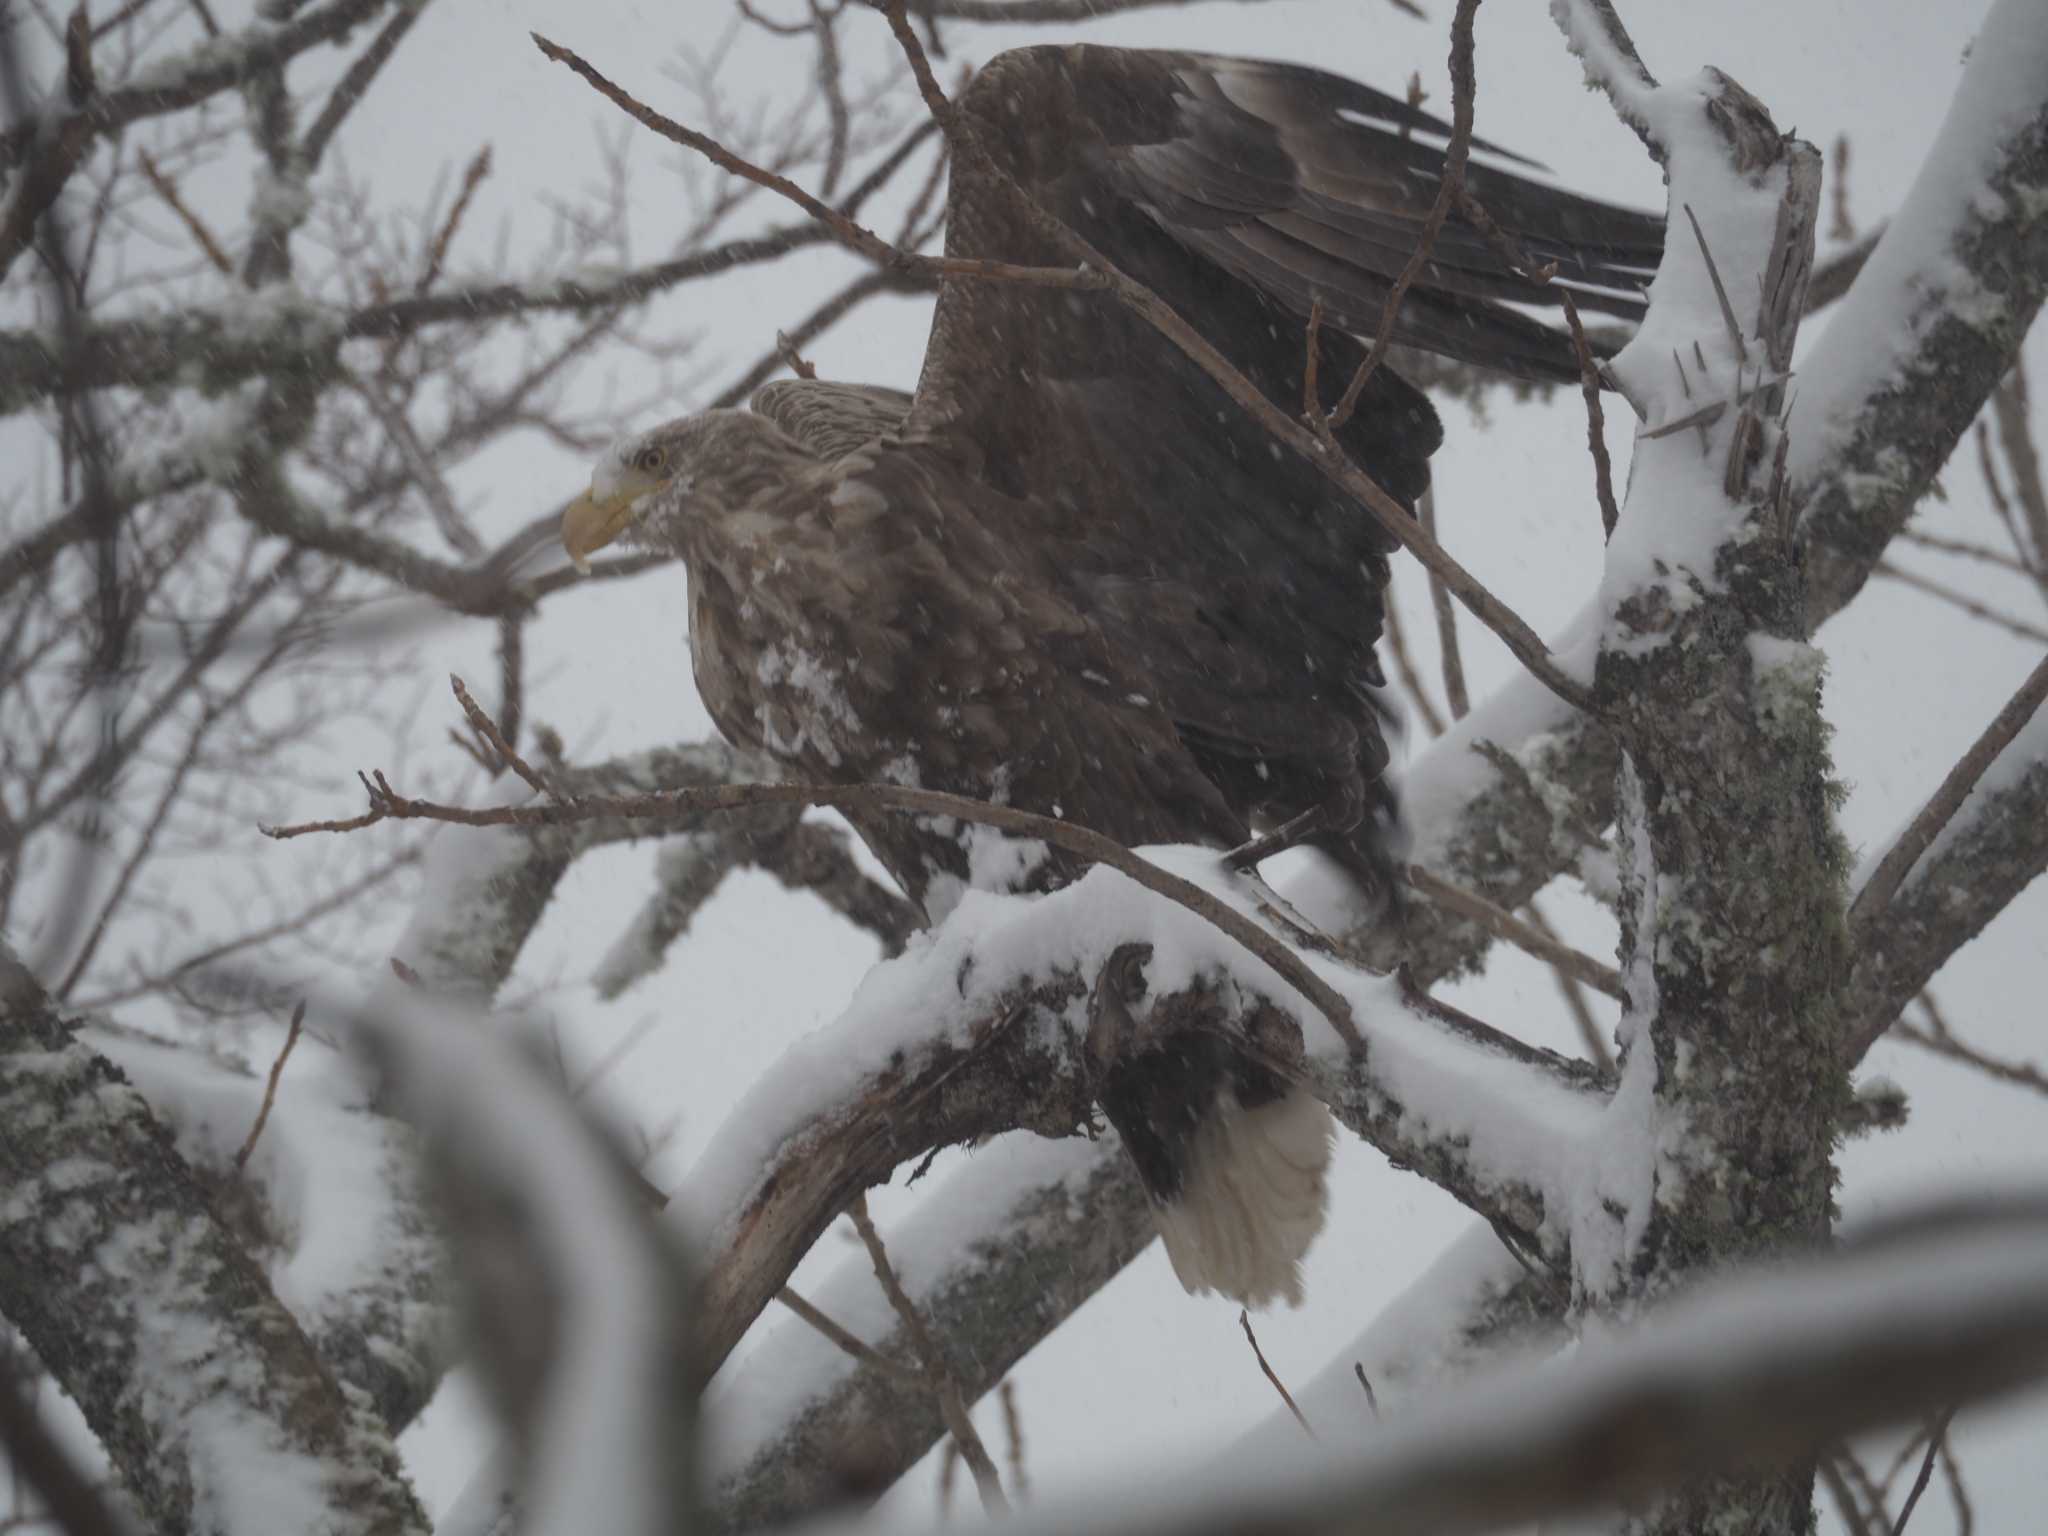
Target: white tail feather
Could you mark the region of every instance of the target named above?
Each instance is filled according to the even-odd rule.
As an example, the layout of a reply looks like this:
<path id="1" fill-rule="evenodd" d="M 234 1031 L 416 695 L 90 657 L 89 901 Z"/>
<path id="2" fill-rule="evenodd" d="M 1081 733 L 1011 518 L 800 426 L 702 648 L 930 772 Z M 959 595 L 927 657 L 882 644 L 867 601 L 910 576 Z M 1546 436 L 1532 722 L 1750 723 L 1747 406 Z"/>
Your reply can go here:
<path id="1" fill-rule="evenodd" d="M 1248 1111 L 1226 1087 L 1194 1136 L 1179 1197 L 1156 1209 L 1157 1224 L 1175 1274 L 1190 1293 L 1220 1292 L 1254 1308 L 1282 1298 L 1297 1307 L 1303 1298 L 1300 1262 L 1325 1222 L 1333 1126 L 1325 1105 L 1298 1087 L 1281 1098 Z"/>

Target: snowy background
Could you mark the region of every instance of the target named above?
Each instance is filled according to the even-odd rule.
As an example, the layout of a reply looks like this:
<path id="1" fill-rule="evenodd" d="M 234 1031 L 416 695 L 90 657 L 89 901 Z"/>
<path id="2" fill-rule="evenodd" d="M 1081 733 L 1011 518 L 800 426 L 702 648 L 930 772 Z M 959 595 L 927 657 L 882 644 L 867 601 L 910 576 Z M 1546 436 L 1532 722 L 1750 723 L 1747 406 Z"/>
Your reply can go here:
<path id="1" fill-rule="evenodd" d="M 731 20 L 723 0 L 566 6 L 533 0 L 444 0 L 430 7 L 341 140 L 341 154 L 389 211 L 423 205 L 487 142 L 496 162 L 450 261 L 453 278 L 482 278 L 541 249 L 549 202 L 599 179 L 604 147 L 624 140 L 632 177 L 632 257 L 657 257 L 681 228 L 677 177 L 708 174 L 623 120 L 531 45 L 529 28 L 548 33 L 657 107 L 688 119 L 662 64 L 678 48 L 712 49 Z M 657 974 L 607 1003 L 588 980 L 652 885 L 653 843 L 587 854 L 570 870 L 505 995 L 550 1017 L 577 1077 L 634 1037 L 591 1093 L 607 1115 L 651 1148 L 648 1177 L 675 1189 L 742 1090 L 793 1041 L 834 1016 L 876 954 L 873 941 L 762 875 L 733 876 Z M 1649 67 L 1667 77 L 1715 63 L 1825 150 L 1841 134 L 1852 142 L 1851 209 L 1866 230 L 1897 204 L 1949 105 L 1982 0 L 1734 1 L 1680 5 L 1654 0 L 1626 12 Z M 1038 1490 L 1205 1460 L 1279 1411 L 1225 1301 L 1185 1296 L 1155 1245 L 1015 1371 L 1031 1485 Z M 1880 580 L 1821 634 L 1848 839 L 1862 853 L 1883 847 L 2039 657 L 2041 646 Z M 1578 396 L 1520 405 L 1499 392 L 1482 418 L 1451 404 L 1435 469 L 1441 535 L 1454 553 L 1540 630 L 1552 633 L 1582 605 L 1599 576 L 1600 537 Z M 688 677 L 680 571 L 553 598 L 529 635 L 528 719 L 554 727 L 581 762 L 711 734 Z M 1352 1342 L 1471 1222 L 1450 1198 L 1347 1140 L 1336 1160 L 1331 1224 L 1307 1262 L 1307 1305 L 1259 1322 L 1267 1357 L 1298 1390 L 1331 1363 L 1347 1373 Z M 945 27 L 955 60 L 1064 37 L 1214 50 L 1312 62 L 1397 93 L 1416 70 L 1435 109 L 1448 112 L 1444 0 L 1427 0 L 1427 24 L 1367 0 L 1274 0 L 1133 13 L 1078 28 Z M 1902 1046 L 1879 1045 L 1865 1065 L 1904 1084 L 1913 1105 L 1908 1129 L 1845 1147 L 1841 1201 L 1850 1222 L 1922 1195 L 2039 1176 L 2048 1162 L 2048 1100 Z M 1477 132 L 1543 161 L 1574 188 L 1661 209 L 1659 176 L 1569 58 L 1543 6 L 1497 2 L 1479 14 Z M 849 276 L 847 257 L 816 249 L 669 294 L 647 312 L 648 331 L 699 338 L 691 364 L 715 389 Z M 2039 1060 L 2048 953 L 2048 893 L 2038 884 L 1938 977 L 1936 988 L 1957 1031 L 1991 1054 Z M 479 792 L 446 739 L 445 675 L 491 676 L 493 631 L 451 624 L 411 635 L 376 659 L 404 665 L 388 714 L 411 717 L 406 757 L 384 762 L 386 736 L 334 723 L 320 747 L 332 764 L 410 770 Z M 1955 1440 L 1983 1530 L 2030 1529 L 2048 1502 L 2048 1399 L 1959 1420 Z M 456 490 L 487 543 L 506 536 L 580 487 L 590 466 L 532 433 L 503 443 L 454 472 Z M 911 385 L 921 356 L 928 301 L 874 300 L 808 349 L 822 377 Z M 402 1444 L 430 1511 L 456 1496 L 488 1450 L 492 1432 L 460 1370 Z M 1535 1042 L 1574 1052 L 1577 1038 L 1548 971 L 1498 947 L 1485 974 L 1447 990 L 1457 1005 Z M 784 103 L 813 89 L 808 45 L 745 32 L 717 77 L 730 107 Z M 258 843 L 253 825 L 216 870 L 188 864 L 191 924 L 233 930 L 246 886 L 224 869 L 262 858 L 280 889 L 319 848 Z M 1962 453 L 1915 520 L 1919 530 L 1989 542 L 1995 529 L 1972 453 Z M 2044 628 L 2038 592 L 1994 569 L 1900 546 L 1893 557 Z M 623 348 L 603 355 L 580 377 L 578 404 L 644 397 L 658 377 Z M 839 31 L 852 79 L 882 79 L 894 60 L 883 22 L 854 8 Z M 1567 881 L 1542 900 L 1572 942 L 1611 955 L 1612 924 Z M 1417 571 L 1399 567 L 1395 593 L 1425 680 L 1435 690 L 1434 625 Z M 1507 652 L 1466 622 L 1463 656 L 1475 703 L 1515 671 Z M 872 1201 L 885 1235 L 972 1153 L 949 1153 L 916 1190 L 879 1190 Z M 319 1050 L 294 1059 L 280 1113 L 329 1093 Z M 364 970 L 381 966 L 408 914 L 394 899 L 356 946 Z M 932 1507 L 936 1456 L 885 1499 L 881 1515 Z M 796 1275 L 801 1291 L 860 1251 L 840 1227 Z M 803 1325 L 772 1309 L 726 1368 L 740 1372 L 763 1334 Z M 1914 1516 L 1922 1536 L 1954 1527 L 1948 1501 L 1931 1497 Z M 680 388 L 659 409 L 616 422 L 623 433 L 693 408 Z M 308 818 L 354 811 L 347 797 L 296 806 Z M 1609 420 L 1618 475 L 1629 453 L 1627 424 Z M 978 1416 L 993 1447 L 1003 1435 L 992 1399 Z M 248 1055 L 267 1063 L 277 1042 L 258 1031 Z M 2036 377 L 2048 378 L 2048 345 L 2028 349 Z M 902 94 L 890 109 L 905 124 L 918 109 Z M 784 222 L 763 197 L 750 216 Z M 300 71 L 338 68 L 318 53 Z"/>

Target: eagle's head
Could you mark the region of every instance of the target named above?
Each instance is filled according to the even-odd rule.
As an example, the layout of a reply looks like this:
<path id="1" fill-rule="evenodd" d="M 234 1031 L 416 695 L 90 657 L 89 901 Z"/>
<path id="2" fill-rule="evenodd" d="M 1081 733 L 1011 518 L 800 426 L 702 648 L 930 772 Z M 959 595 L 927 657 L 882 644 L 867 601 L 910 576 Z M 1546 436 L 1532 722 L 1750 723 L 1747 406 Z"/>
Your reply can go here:
<path id="1" fill-rule="evenodd" d="M 566 552 L 578 569 L 588 571 L 590 554 L 630 534 L 642 534 L 640 515 L 658 492 L 678 480 L 687 485 L 688 470 L 682 463 L 689 447 L 691 417 L 614 441 L 593 468 L 588 492 L 576 499 L 565 512 L 560 535 Z"/>
<path id="2" fill-rule="evenodd" d="M 564 512 L 561 533 L 564 549 L 579 569 L 587 570 L 590 555 L 618 540 L 676 555 L 685 555 L 690 527 L 706 509 L 736 509 L 762 492 L 786 484 L 813 461 L 792 438 L 766 419 L 743 410 L 713 410 L 682 418 L 612 443 L 593 468 L 589 489 Z"/>

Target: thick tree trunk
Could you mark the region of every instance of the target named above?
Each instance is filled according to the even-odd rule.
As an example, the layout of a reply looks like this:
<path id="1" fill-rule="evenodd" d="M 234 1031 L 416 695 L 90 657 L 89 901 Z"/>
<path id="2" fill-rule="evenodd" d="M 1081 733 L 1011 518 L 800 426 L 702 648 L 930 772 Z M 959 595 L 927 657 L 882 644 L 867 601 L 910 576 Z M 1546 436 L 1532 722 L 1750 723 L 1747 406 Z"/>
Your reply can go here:
<path id="1" fill-rule="evenodd" d="M 1833 1145 L 1848 1092 L 1835 1000 L 1847 974 L 1846 851 L 1832 821 L 1833 783 L 1820 704 L 1821 655 L 1806 643 L 1806 590 L 1788 512 L 1779 411 L 1812 254 L 1821 165 L 1813 147 L 1780 134 L 1760 103 L 1710 70 L 1699 100 L 1692 84 L 1657 91 L 1648 116 L 1668 152 L 1673 232 L 1644 332 L 1613 367 L 1648 426 L 1631 469 L 1631 494 L 1608 559 L 1608 620 L 1595 669 L 1596 699 L 1623 747 L 1618 786 L 1621 955 L 1628 995 L 1620 1032 L 1624 1054 L 1613 1165 L 1603 1170 L 1608 1242 L 1574 1235 L 1579 1304 L 1593 1312 L 1629 1317 L 1714 1273 L 1826 1243 L 1832 1219 Z M 1815 1526 L 1810 1463 L 1752 1480 L 1719 1479 L 1681 1493 L 1639 1519 L 1642 1531 L 1804 1536 Z M 1708 430 L 1654 431 L 1700 408 L 1700 396 L 1727 402 Z"/>

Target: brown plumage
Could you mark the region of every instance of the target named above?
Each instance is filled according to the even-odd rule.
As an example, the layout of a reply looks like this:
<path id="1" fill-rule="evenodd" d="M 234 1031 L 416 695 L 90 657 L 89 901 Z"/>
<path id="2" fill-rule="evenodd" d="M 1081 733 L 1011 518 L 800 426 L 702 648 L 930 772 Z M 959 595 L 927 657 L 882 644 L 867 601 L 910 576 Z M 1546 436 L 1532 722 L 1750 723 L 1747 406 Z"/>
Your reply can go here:
<path id="1" fill-rule="evenodd" d="M 1150 326 L 1100 295 L 963 280 L 943 286 L 916 394 L 791 380 L 766 387 L 748 412 L 705 412 L 614 448 L 564 531 L 573 554 L 620 535 L 680 555 L 690 570 L 690 642 L 697 684 L 721 732 L 777 755 L 797 778 L 914 783 L 1060 815 L 1127 843 L 1239 844 L 1257 829 L 1319 807 L 1331 812 L 1319 841 L 1385 897 L 1384 680 L 1374 656 L 1393 542 L 1364 510 L 1268 436 Z M 1276 402 L 1299 400 L 1307 308 L 1324 301 L 1321 377 L 1332 401 L 1351 371 L 1434 196 L 1446 126 L 1394 99 L 1310 69 L 1201 56 L 1080 47 L 1023 49 L 994 59 L 959 101 L 994 156 L 1041 204 L 1168 301 Z M 1327 1120 L 1228 1047 L 1155 1051 L 1128 1041 L 1102 1095 L 1157 1200 L 1182 1279 L 1258 1301 L 1298 1293 L 1295 1263 L 1320 1220 Z M 1454 215 L 1397 320 L 1395 339 L 1530 379 L 1576 379 L 1569 339 L 1504 303 L 1551 303 Z M 1474 156 L 1467 184 L 1509 232 L 1593 310 L 1636 314 L 1662 245 L 1660 220 L 1576 198 Z M 858 829 L 909 894 L 939 916 L 964 883 L 1037 889 L 1073 873 L 1061 860 L 938 820 L 884 815 Z M 1339 436 L 1344 448 L 1405 506 L 1422 493 L 1441 429 L 1427 400 L 1383 366 Z M 1056 264 L 1005 188 L 957 165 L 948 203 L 948 253 Z"/>

